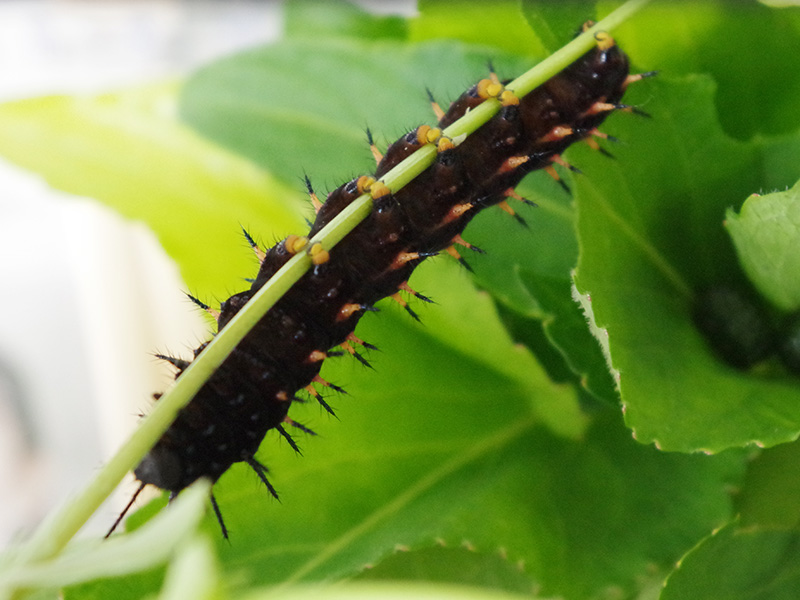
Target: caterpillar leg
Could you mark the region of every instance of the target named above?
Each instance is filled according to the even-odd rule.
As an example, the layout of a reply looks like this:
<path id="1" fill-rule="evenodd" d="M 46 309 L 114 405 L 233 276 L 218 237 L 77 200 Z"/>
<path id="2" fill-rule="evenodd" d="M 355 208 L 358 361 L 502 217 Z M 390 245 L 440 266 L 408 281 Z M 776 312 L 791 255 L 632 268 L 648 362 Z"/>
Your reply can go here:
<path id="1" fill-rule="evenodd" d="M 347 341 L 352 342 L 370 350 L 378 351 L 379 349 L 378 347 L 363 340 L 362 340 L 353 334 L 355 333 L 351 333 L 346 337 Z"/>
<path id="2" fill-rule="evenodd" d="M 293 438 L 285 429 L 280 423 L 274 427 L 284 439 L 288 442 L 291 447 L 298 455 L 303 455 L 300 449 L 296 443 Z"/>
<path id="3" fill-rule="evenodd" d="M 626 78 L 623 84 L 623 89 L 626 89 L 629 84 L 637 82 L 650 77 L 656 76 L 659 72 L 656 70 L 635 74 L 629 74 Z"/>
<path id="4" fill-rule="evenodd" d="M 363 365 L 370 368 L 373 368 L 369 361 L 356 351 L 356 349 L 352 347 L 348 341 L 346 341 L 339 345 L 339 347 L 349 354 Z M 338 355 L 344 354 L 343 352 L 339 352 Z M 331 355 L 331 353 L 328 354 Z"/>
<path id="5" fill-rule="evenodd" d="M 191 294 L 187 293 L 185 295 L 196 305 L 202 309 L 210 315 L 216 320 L 220 317 L 220 313 L 218 310 L 212 308 L 207 304 L 197 298 Z"/>
<path id="6" fill-rule="evenodd" d="M 311 382 L 317 383 L 323 386 L 323 387 L 327 387 L 339 393 L 347 395 L 346 390 L 334 384 L 329 382 L 318 375 L 315 375 Z"/>
<path id="7" fill-rule="evenodd" d="M 503 200 L 497 204 L 498 207 L 511 216 L 515 219 L 518 223 L 526 228 L 530 228 L 526 220 L 518 214 L 514 210 L 508 203 L 507 201 Z"/>
<path id="8" fill-rule="evenodd" d="M 213 493 L 210 493 L 210 501 L 221 530 L 223 538 L 227 540 L 229 539 L 228 531 L 225 525 L 223 517 Z"/>
<path id="9" fill-rule="evenodd" d="M 243 461 L 247 463 L 256 473 L 272 495 L 278 501 L 279 497 L 275 489 L 267 479 L 266 474 L 268 471 L 267 467 L 259 462 L 252 455 L 247 455 L 243 457 Z M 217 514 L 220 519 L 220 524 L 224 526 L 221 520 L 221 515 Z M 223 534 L 226 537 L 227 539 L 227 535 Z M 218 509 L 216 509 L 218 513 Z"/>
<path id="10" fill-rule="evenodd" d="M 275 427 L 281 435 L 285 438 L 292 448 L 297 454 L 302 455 L 301 451 L 291 435 L 285 429 L 282 424 L 275 425 Z M 285 417 L 283 422 L 304 432 L 310 435 L 316 436 L 317 435 L 314 431 L 298 422 L 291 419 L 287 416 Z"/>
<path id="11" fill-rule="evenodd" d="M 304 388 L 331 416 L 336 417 L 335 413 L 331 406 L 327 403 L 318 391 L 311 385 L 309 385 Z"/>
<path id="12" fill-rule="evenodd" d="M 484 250 L 464 240 L 462 236 L 459 234 L 452 239 L 453 244 L 457 244 L 461 246 L 465 247 L 475 252 L 482 254 L 487 254 Z"/>
<path id="13" fill-rule="evenodd" d="M 306 189 L 315 211 L 318 214 L 323 205 L 319 198 L 316 194 L 313 188 L 310 180 L 308 176 L 304 174 L 304 181 Z"/>
<path id="14" fill-rule="evenodd" d="M 241 226 L 244 236 L 247 242 L 250 246 L 261 264 L 266 256 L 266 254 L 264 250 L 260 248 L 248 231 L 242 226 Z"/>
<path id="15" fill-rule="evenodd" d="M 433 111 L 437 121 L 441 120 L 444 116 L 445 112 L 438 103 L 435 99 L 432 92 L 429 88 L 426 88 L 426 92 Z"/>
<path id="16" fill-rule="evenodd" d="M 503 193 L 504 196 L 508 198 L 512 198 L 525 204 L 534 207 L 539 207 L 536 203 L 524 197 L 519 194 L 512 188 L 507 188 Z"/>
<path id="17" fill-rule="evenodd" d="M 417 321 L 421 322 L 419 316 L 413 311 L 405 300 L 401 297 L 399 291 L 389 297 L 403 307 L 409 315 Z"/>
<path id="18" fill-rule="evenodd" d="M 190 365 L 190 361 L 158 353 L 154 355 L 156 359 L 157 358 L 164 361 L 169 363 L 180 371 L 185 370 Z"/>
<path id="19" fill-rule="evenodd" d="M 618 139 L 610 135 L 600 131 L 596 127 L 588 131 L 588 136 L 583 141 L 592 149 L 599 152 L 605 156 L 614 159 L 614 155 L 600 145 L 595 138 L 605 139 L 611 142 L 618 142 Z"/>
<path id="20" fill-rule="evenodd" d="M 571 190 L 567 184 L 563 180 L 555 169 L 552 165 L 547 165 L 544 169 L 547 174 L 558 183 L 567 194 L 571 196 L 572 195 Z"/>
<path id="21" fill-rule="evenodd" d="M 384 156 L 378 149 L 374 142 L 372 134 L 369 128 L 366 129 L 366 134 L 369 147 L 377 165 L 382 161 Z"/>
<path id="22" fill-rule="evenodd" d="M 112 525 L 111 527 L 104 537 L 105 540 L 112 534 L 132 507 L 138 496 L 142 491 L 147 484 L 142 482 L 134 493 L 131 498 Z"/>
<path id="23" fill-rule="evenodd" d="M 421 300 L 428 303 L 434 303 L 434 301 L 428 297 L 421 294 L 415 290 L 410 287 L 407 282 L 402 282 L 398 287 L 398 289 L 404 291 Z"/>
<path id="24" fill-rule="evenodd" d="M 356 351 L 352 344 L 360 345 L 368 349 L 377 350 L 377 347 L 357 338 L 352 332 L 346 337 L 346 340 L 339 346 L 366 367 L 373 368 L 369 361 Z"/>
<path id="25" fill-rule="evenodd" d="M 470 272 L 474 272 L 472 268 L 464 258 L 460 254 L 453 244 L 445 250 L 454 258 L 465 268 Z"/>
<path id="26" fill-rule="evenodd" d="M 317 433 L 312 430 L 304 425 L 287 417 L 283 421 L 295 428 L 299 429 L 305 433 L 313 436 L 317 436 Z"/>
<path id="27" fill-rule="evenodd" d="M 552 156 L 551 161 L 577 174 L 582 174 L 582 171 L 580 169 L 564 160 L 559 154 Z"/>

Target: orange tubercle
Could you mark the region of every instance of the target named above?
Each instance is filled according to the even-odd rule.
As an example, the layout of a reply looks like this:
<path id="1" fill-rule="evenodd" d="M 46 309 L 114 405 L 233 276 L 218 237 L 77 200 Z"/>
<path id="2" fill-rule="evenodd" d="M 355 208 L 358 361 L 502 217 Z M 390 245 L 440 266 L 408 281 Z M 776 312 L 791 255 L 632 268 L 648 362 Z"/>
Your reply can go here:
<path id="1" fill-rule="evenodd" d="M 558 141 L 563 139 L 568 136 L 573 134 L 574 130 L 570 127 L 565 125 L 558 125 L 551 129 L 545 136 L 541 137 L 538 141 L 543 142 L 547 142 Z"/>
<path id="2" fill-rule="evenodd" d="M 315 350 L 311 352 L 305 362 L 311 363 L 324 361 L 327 357 L 327 354 L 323 351 L 319 350 Z"/>
<path id="3" fill-rule="evenodd" d="M 527 156 L 512 156 L 505 160 L 498 170 L 499 174 L 505 173 L 514 170 L 520 166 L 528 162 L 531 159 Z"/>
<path id="4" fill-rule="evenodd" d="M 362 305 L 355 303 L 346 303 L 340 308 L 335 321 L 339 322 L 343 321 L 349 318 L 354 314 L 362 309 Z"/>
<path id="5" fill-rule="evenodd" d="M 420 258 L 420 254 L 416 252 L 400 252 L 395 258 L 390 267 L 391 270 L 394 270 L 411 261 Z"/>
<path id="6" fill-rule="evenodd" d="M 601 101 L 597 101 L 591 105 L 589 109 L 583 113 L 583 116 L 589 116 L 599 114 L 605 112 L 609 112 L 614 110 L 618 107 L 616 105 L 606 102 Z"/>
<path id="7" fill-rule="evenodd" d="M 462 204 L 458 204 L 452 207 L 446 216 L 442 219 L 442 225 L 447 224 L 461 217 L 465 213 L 469 210 L 473 208 L 474 205 L 470 203 L 464 203 Z"/>
<path id="8" fill-rule="evenodd" d="M 304 248 L 305 248 L 308 243 L 308 238 L 295 235 L 291 235 L 286 238 L 285 242 L 285 246 L 286 250 L 292 254 L 295 254 Z"/>

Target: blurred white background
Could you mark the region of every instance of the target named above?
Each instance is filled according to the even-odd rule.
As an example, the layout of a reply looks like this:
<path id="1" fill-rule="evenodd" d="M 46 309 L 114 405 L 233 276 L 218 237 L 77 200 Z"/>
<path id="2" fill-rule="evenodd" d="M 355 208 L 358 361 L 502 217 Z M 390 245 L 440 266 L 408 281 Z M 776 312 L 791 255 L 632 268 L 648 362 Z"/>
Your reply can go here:
<path id="1" fill-rule="evenodd" d="M 0 548 L 29 531 L 47 512 L 81 487 L 136 426 L 137 415 L 148 408 L 152 391 L 162 390 L 172 378 L 168 370 L 159 370 L 152 353 L 160 349 L 187 350 L 209 334 L 205 325 L 183 295 L 178 272 L 145 225 L 124 220 L 98 203 L 52 190 L 38 176 L 23 171 L 0 158 L 0 454 Z M 55 93 L 82 94 L 181 77 L 216 57 L 275 39 L 282 28 L 282 6 L 279 1 L 227 0 L 214 1 L 178 0 L 82 1 L 73 0 L 0 0 L 0 102 Z M 93 534 L 106 531 L 131 489 L 123 486 L 89 526 Z M 414 1 L 361 3 L 378 12 L 413 12 Z"/>

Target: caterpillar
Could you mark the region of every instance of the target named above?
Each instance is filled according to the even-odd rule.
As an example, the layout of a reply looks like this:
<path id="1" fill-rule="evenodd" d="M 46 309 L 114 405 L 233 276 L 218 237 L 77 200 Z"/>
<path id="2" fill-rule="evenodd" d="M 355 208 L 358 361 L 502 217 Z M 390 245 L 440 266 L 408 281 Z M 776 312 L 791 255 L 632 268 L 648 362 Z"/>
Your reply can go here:
<path id="1" fill-rule="evenodd" d="M 318 389 L 344 390 L 320 377 L 320 369 L 329 355 L 348 354 L 366 365 L 370 365 L 358 349 L 375 347 L 355 336 L 357 321 L 380 300 L 391 296 L 414 318 L 418 317 L 402 294 L 429 301 L 407 283 L 416 267 L 428 258 L 445 251 L 469 268 L 456 246 L 482 252 L 460 237 L 466 226 L 483 209 L 497 205 L 521 221 L 507 200 L 523 200 L 513 189 L 533 170 L 545 170 L 565 187 L 553 165 L 573 168 L 560 157 L 573 142 L 584 140 L 599 150 L 595 137 L 608 138 L 596 128 L 615 110 L 639 111 L 620 102 L 628 85 L 653 73 L 629 74 L 629 60 L 607 33 L 597 32 L 595 47 L 527 95 L 517 96 L 493 72 L 463 93 L 445 111 L 431 98 L 437 126 L 421 125 L 398 139 L 381 154 L 368 134 L 370 146 L 377 163 L 375 174 L 358 176 L 332 191 L 322 203 L 306 177 L 306 186 L 317 215 L 306 237 L 292 235 L 267 250 L 261 250 L 247 231 L 245 236 L 262 261 L 250 288 L 231 296 L 215 311 L 197 299 L 193 300 L 214 314 L 220 331 L 278 270 L 301 251 L 310 254 L 314 266 L 267 312 L 216 370 L 133 472 L 141 484 L 106 536 L 112 533 L 147 484 L 170 492 L 170 499 L 202 476 L 214 482 L 236 462 L 248 463 L 273 496 L 279 496 L 267 477 L 267 467 L 254 457 L 267 432 L 274 429 L 298 450 L 287 426 L 314 433 L 289 417 L 289 410 L 303 389 L 330 413 L 334 413 Z M 308 242 L 354 201 L 367 192 L 374 202 L 369 215 L 329 252 Z M 392 193 L 381 178 L 417 150 L 432 145 L 437 153 L 433 163 L 407 185 Z M 468 136 L 451 139 L 441 131 L 492 97 L 502 106 L 489 121 Z M 158 355 L 176 367 L 178 379 L 192 361 Z M 224 537 L 229 535 L 213 493 L 209 497 Z M 194 352 L 195 357 L 207 346 L 204 342 Z"/>
<path id="2" fill-rule="evenodd" d="M 727 364 L 739 370 L 747 370 L 775 355 L 789 372 L 796 375 L 800 373 L 800 314 L 794 313 L 777 318 L 769 311 L 763 300 L 747 287 L 728 284 L 719 284 L 703 290 L 698 294 L 693 310 L 693 321 L 714 353 Z"/>

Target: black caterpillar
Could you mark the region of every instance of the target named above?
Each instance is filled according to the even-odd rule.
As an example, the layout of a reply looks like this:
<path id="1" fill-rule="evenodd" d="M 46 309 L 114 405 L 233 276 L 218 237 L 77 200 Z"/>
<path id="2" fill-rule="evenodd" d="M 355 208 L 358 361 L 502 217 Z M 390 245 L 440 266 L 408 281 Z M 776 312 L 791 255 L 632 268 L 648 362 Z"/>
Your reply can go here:
<path id="1" fill-rule="evenodd" d="M 429 300 L 408 286 L 408 278 L 422 261 L 445 250 L 466 265 L 454 245 L 477 249 L 461 239 L 462 230 L 481 209 L 499 204 L 513 215 L 506 198 L 521 199 L 513 190 L 529 172 L 543 168 L 559 181 L 552 164 L 566 165 L 559 155 L 574 141 L 585 140 L 598 147 L 592 136 L 606 137 L 596 129 L 613 110 L 632 109 L 619 103 L 628 84 L 650 74 L 629 75 L 629 60 L 607 33 L 596 33 L 596 47 L 521 99 L 505 88 L 494 74 L 467 90 L 444 111 L 432 100 L 439 127 L 420 126 L 390 145 L 383 157 L 369 140 L 378 164 L 374 176 L 361 176 L 340 186 L 321 203 L 305 180 L 317 213 L 307 237 L 290 236 L 263 253 L 245 231 L 245 236 L 261 258 L 260 268 L 250 288 L 223 301 L 216 319 L 221 330 L 257 291 L 297 252 L 310 251 L 315 266 L 258 322 L 189 403 L 133 473 L 142 484 L 108 534 L 114 530 L 145 485 L 152 484 L 175 495 L 202 476 L 215 481 L 235 462 L 247 462 L 274 496 L 278 497 L 255 454 L 268 430 L 275 429 L 297 450 L 284 424 L 310 431 L 287 416 L 299 390 L 306 389 L 328 412 L 333 412 L 312 384 L 343 391 L 318 376 L 323 362 L 337 346 L 367 365 L 356 347 L 373 348 L 353 335 L 360 317 L 386 296 L 394 298 L 416 317 L 399 292 L 406 292 L 424 301 Z M 307 241 L 365 191 L 373 196 L 372 212 L 330 252 L 305 248 Z M 427 143 L 436 145 L 437 153 L 434 163 L 399 191 L 392 194 L 379 178 Z M 451 140 L 440 131 L 489 98 L 497 98 L 503 107 L 489 121 L 463 140 Z M 177 378 L 190 362 L 160 355 L 178 369 Z M 228 534 L 213 494 L 210 499 L 225 538 Z M 195 350 L 195 357 L 204 349 L 205 343 Z"/>
<path id="2" fill-rule="evenodd" d="M 800 377 L 800 311 L 778 317 L 769 310 L 766 303 L 747 287 L 728 284 L 719 284 L 700 291 L 697 296 L 693 310 L 693 320 L 715 354 L 727 364 L 739 370 L 746 370 L 775 356 L 781 361 L 789 373 Z"/>

